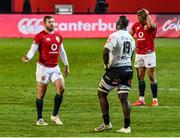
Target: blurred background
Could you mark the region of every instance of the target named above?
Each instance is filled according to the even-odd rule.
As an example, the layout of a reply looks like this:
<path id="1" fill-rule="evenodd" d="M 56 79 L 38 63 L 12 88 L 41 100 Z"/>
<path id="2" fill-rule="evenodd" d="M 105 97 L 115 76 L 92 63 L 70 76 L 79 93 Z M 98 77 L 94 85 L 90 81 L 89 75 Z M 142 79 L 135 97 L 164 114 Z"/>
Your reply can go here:
<path id="1" fill-rule="evenodd" d="M 49 13 L 53 14 L 54 13 L 58 13 L 58 14 L 62 12 L 63 9 L 65 13 L 66 7 L 70 12 L 72 9 L 72 14 L 93 14 L 95 13 L 100 14 L 109 13 L 107 14 L 124 13 L 136 13 L 137 9 L 142 8 L 146 8 L 152 13 L 157 14 L 162 13 L 160 14 L 171 13 L 175 14 L 180 13 L 180 1 L 178 0 L 127 0 L 0 0 L 0 13 L 33 13 L 38 14 Z M 57 6 L 60 6 L 59 10 L 58 10 Z M 63 8 L 61 9 L 61 6 L 64 6 L 64 10 Z"/>

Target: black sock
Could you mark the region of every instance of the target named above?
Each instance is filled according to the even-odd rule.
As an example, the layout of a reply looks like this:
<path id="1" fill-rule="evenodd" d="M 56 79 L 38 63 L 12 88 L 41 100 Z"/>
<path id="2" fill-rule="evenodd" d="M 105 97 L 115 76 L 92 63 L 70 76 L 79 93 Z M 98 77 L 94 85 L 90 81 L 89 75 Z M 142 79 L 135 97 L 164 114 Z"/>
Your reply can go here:
<path id="1" fill-rule="evenodd" d="M 63 95 L 60 95 L 56 94 L 56 96 L 54 98 L 54 105 L 53 116 L 56 116 L 58 114 L 59 110 L 61 104 L 63 99 Z"/>
<path id="2" fill-rule="evenodd" d="M 108 125 L 110 121 L 109 119 L 109 115 L 103 115 L 103 117 L 105 125 Z"/>
<path id="3" fill-rule="evenodd" d="M 150 84 L 153 97 L 153 98 L 157 98 L 157 91 L 158 87 L 157 83 L 154 83 Z"/>
<path id="4" fill-rule="evenodd" d="M 43 106 L 43 99 L 40 99 L 36 98 L 36 106 L 38 118 L 36 119 L 38 120 L 42 118 L 42 114 Z"/>
<path id="5" fill-rule="evenodd" d="M 128 128 L 130 125 L 130 119 L 129 118 L 125 118 L 124 121 L 124 128 Z"/>
<path id="6" fill-rule="evenodd" d="M 144 79 L 143 81 L 139 80 L 139 92 L 140 96 L 143 96 L 144 98 L 145 87 L 146 85 Z"/>

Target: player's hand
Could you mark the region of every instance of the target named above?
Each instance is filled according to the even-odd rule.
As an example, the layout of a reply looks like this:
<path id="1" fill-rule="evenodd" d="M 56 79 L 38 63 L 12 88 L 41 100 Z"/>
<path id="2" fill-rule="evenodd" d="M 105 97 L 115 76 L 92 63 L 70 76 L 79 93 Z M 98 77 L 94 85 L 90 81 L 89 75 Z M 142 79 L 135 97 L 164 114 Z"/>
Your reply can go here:
<path id="1" fill-rule="evenodd" d="M 108 65 L 104 65 L 104 69 L 106 72 L 109 68 Z"/>
<path id="2" fill-rule="evenodd" d="M 65 65 L 64 72 L 65 78 L 69 75 L 70 71 L 69 70 L 69 66 L 67 65 Z"/>
<path id="3" fill-rule="evenodd" d="M 28 57 L 25 55 L 21 57 L 23 58 L 22 59 L 23 63 L 28 63 L 29 61 Z"/>
<path id="4" fill-rule="evenodd" d="M 143 8 L 143 9 L 147 15 L 149 15 L 149 11 L 147 9 Z"/>

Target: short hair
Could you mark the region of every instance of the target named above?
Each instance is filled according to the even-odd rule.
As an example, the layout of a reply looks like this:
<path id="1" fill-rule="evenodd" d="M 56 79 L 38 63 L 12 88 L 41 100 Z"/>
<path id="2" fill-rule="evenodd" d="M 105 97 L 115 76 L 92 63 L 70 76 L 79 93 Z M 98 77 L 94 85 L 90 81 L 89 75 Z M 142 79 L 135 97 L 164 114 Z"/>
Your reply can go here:
<path id="1" fill-rule="evenodd" d="M 137 11 L 137 15 L 142 17 L 144 19 L 148 18 L 147 17 L 147 15 L 144 9 L 141 9 Z"/>
<path id="2" fill-rule="evenodd" d="M 47 15 L 48 16 L 44 16 L 43 21 L 45 23 L 47 19 L 55 18 L 53 16 Z"/>
<path id="3" fill-rule="evenodd" d="M 117 22 L 116 27 L 116 28 L 119 27 L 122 29 L 123 28 L 127 28 L 129 21 L 129 20 L 126 16 L 122 15 L 123 16 L 120 16 Z"/>

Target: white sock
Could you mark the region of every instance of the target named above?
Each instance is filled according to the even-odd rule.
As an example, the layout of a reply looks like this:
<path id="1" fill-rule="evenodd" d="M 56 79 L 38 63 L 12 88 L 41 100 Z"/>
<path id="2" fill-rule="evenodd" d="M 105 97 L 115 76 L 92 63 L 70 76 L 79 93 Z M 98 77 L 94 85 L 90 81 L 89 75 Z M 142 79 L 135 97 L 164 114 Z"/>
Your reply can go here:
<path id="1" fill-rule="evenodd" d="M 144 101 L 145 99 L 145 97 L 141 96 L 140 95 L 139 100 Z"/>
<path id="2" fill-rule="evenodd" d="M 157 101 L 157 98 L 153 98 L 153 100 Z"/>

